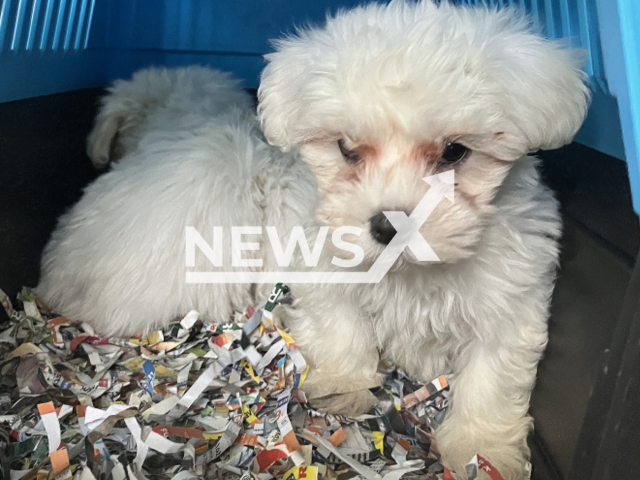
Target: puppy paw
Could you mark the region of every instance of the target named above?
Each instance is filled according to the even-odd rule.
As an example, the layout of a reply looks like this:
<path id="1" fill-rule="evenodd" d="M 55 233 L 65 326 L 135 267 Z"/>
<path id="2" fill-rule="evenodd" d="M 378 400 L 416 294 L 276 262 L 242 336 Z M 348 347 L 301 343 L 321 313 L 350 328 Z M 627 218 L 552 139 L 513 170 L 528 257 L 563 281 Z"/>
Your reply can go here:
<path id="1" fill-rule="evenodd" d="M 525 438 L 520 433 L 521 428 L 498 430 L 486 425 L 482 428 L 468 421 L 464 421 L 459 418 L 451 418 L 446 420 L 444 424 L 435 430 L 436 446 L 442 457 L 442 464 L 455 473 L 458 478 L 467 478 L 465 468 L 472 458 L 477 454 L 482 456 L 492 464 L 505 480 L 527 480 L 529 476 L 527 468 L 529 453 Z M 484 479 L 490 478 L 483 473 L 477 478 Z"/>
<path id="2" fill-rule="evenodd" d="M 336 394 L 311 399 L 309 402 L 311 407 L 322 413 L 338 414 L 348 416 L 357 416 L 368 412 L 377 405 L 378 401 L 375 395 L 368 390 L 361 390 L 352 392 Z"/>

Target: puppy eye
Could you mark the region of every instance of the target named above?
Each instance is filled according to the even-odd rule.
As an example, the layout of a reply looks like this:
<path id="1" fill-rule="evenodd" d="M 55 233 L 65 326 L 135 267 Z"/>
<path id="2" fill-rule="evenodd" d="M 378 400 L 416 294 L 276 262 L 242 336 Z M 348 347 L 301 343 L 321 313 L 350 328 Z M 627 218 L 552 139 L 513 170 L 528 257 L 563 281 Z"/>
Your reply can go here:
<path id="1" fill-rule="evenodd" d="M 346 161 L 351 164 L 357 164 L 360 160 L 360 156 L 356 151 L 348 149 L 345 145 L 343 139 L 338 140 L 338 145 L 341 153 Z"/>
<path id="2" fill-rule="evenodd" d="M 442 155 L 442 160 L 446 163 L 453 164 L 458 162 L 462 160 L 466 156 L 468 152 L 468 148 L 463 145 L 459 143 L 448 143 Z"/>

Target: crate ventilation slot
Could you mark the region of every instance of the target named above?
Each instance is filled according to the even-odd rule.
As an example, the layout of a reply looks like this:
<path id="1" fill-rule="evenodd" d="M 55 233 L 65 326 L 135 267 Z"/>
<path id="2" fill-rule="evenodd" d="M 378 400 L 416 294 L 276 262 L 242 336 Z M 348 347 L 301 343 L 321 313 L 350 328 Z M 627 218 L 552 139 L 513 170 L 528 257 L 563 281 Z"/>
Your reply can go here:
<path id="1" fill-rule="evenodd" d="M 17 51 L 79 51 L 87 48 L 93 14 L 96 0 L 0 0 L 0 52 Z"/>

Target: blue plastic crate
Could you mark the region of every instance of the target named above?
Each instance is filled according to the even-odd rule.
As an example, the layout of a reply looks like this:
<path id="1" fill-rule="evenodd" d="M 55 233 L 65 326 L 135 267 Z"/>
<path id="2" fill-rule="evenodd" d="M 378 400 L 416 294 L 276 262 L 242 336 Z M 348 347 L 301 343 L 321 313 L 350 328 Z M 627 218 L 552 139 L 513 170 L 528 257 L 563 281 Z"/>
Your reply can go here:
<path id="1" fill-rule="evenodd" d="M 151 64 L 173 66 L 200 63 L 232 71 L 250 87 L 256 87 L 264 63 L 262 56 L 270 50 L 269 40 L 308 22 L 322 22 L 327 12 L 361 3 L 357 0 L 316 0 L 309 2 L 285 0 L 0 0 L 0 102 L 89 87 L 105 85 L 115 78 L 129 76 L 137 69 Z M 530 11 L 542 32 L 550 37 L 563 39 L 568 45 L 584 48 L 588 53 L 587 71 L 592 79 L 594 94 L 590 115 L 575 140 L 619 159 L 627 159 L 636 211 L 640 211 L 640 43 L 640 2 L 636 0 L 453 0 L 468 5 L 483 3 L 498 8 L 516 6 Z"/>
<path id="2" fill-rule="evenodd" d="M 313 2 L 296 2 L 292 0 L 245 0 L 239 1 L 193 0 L 0 0 L 0 102 L 89 87 L 105 85 L 115 78 L 127 77 L 137 69 L 151 64 L 173 66 L 201 63 L 232 71 L 250 87 L 257 87 L 259 74 L 264 65 L 263 55 L 270 50 L 269 40 L 280 36 L 283 31 L 292 31 L 296 25 L 322 22 L 327 12 L 339 6 L 349 7 L 358 4 L 358 0 L 317 0 Z"/>

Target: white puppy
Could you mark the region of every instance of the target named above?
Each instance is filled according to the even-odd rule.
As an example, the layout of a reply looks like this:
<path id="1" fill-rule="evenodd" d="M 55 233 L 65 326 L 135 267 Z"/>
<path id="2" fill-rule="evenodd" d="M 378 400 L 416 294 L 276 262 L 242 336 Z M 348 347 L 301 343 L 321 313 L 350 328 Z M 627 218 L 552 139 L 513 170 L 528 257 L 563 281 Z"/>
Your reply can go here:
<path id="1" fill-rule="evenodd" d="M 361 271 L 372 264 L 396 232 L 381 211 L 398 210 L 410 214 L 430 188 L 421 178 L 454 169 L 455 201 L 442 200 L 419 230 L 441 262 L 419 262 L 408 248 L 379 284 L 291 284 L 296 302 L 279 312 L 312 368 L 304 387 L 311 400 L 334 393 L 344 394 L 316 402 L 329 410 L 358 411 L 370 406 L 369 388 L 378 384 L 377 367 L 380 356 L 426 382 L 443 373 L 452 376 L 452 408 L 435 436 L 445 464 L 460 472 L 476 452 L 487 457 L 507 479 L 523 479 L 528 452 L 526 437 L 533 423 L 526 413 L 538 361 L 546 345 L 548 308 L 555 275 L 561 227 L 556 202 L 541 182 L 529 153 L 570 143 L 585 116 L 589 94 L 575 55 L 531 32 L 527 19 L 512 10 L 475 9 L 425 2 L 376 4 L 340 13 L 322 28 L 305 30 L 277 43 L 277 52 L 269 55 L 259 91 L 259 115 L 269 146 L 262 136 L 247 97 L 224 75 L 201 68 L 141 71 L 129 82 L 117 82 L 106 98 L 88 147 L 94 162 L 101 166 L 121 155 L 119 163 L 88 187 L 82 200 L 63 217 L 44 254 L 38 294 L 61 315 L 90 322 L 104 335 L 143 333 L 195 308 L 211 320 L 222 321 L 255 299 L 263 299 L 271 285 L 185 283 L 186 271 L 215 270 L 203 255 L 196 255 L 194 269 L 185 262 L 185 228 L 192 225 L 211 243 L 212 226 L 276 226 L 284 240 L 293 226 L 304 225 L 312 240 L 320 227 L 355 226 L 363 232 L 348 239 L 365 253 Z M 271 249 L 241 253 L 263 259 L 262 265 L 246 269 L 278 271 Z M 332 255 L 350 257 L 338 249 L 321 253 L 317 270 L 339 270 L 331 261 Z M 225 236 L 223 264 L 228 266 L 232 251 Z"/>

